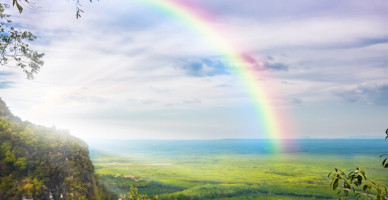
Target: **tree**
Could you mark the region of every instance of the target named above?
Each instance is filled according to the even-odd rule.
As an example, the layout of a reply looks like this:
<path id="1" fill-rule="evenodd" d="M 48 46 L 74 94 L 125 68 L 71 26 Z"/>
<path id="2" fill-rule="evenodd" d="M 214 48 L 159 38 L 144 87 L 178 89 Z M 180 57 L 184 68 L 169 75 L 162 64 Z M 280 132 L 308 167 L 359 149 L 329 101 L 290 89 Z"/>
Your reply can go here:
<path id="1" fill-rule="evenodd" d="M 32 199 L 48 200 L 49 199 L 75 199 L 79 200 L 83 199 L 104 200 L 118 199 L 118 197 L 107 189 L 100 181 L 95 173 L 93 164 L 90 159 L 87 144 L 81 140 L 72 136 L 67 132 L 35 125 L 25 121 L 20 121 L 9 111 L 4 102 L 0 98 L 0 199 L 21 199 L 24 197 Z"/>
<path id="2" fill-rule="evenodd" d="M 45 53 L 38 53 L 36 50 L 30 49 L 28 42 L 34 41 L 37 37 L 29 31 L 21 30 L 13 23 L 11 19 L 11 15 L 5 12 L 10 6 L 4 3 L 0 3 L 0 65 L 3 66 L 10 66 L 19 68 L 26 73 L 28 79 L 34 78 L 34 74 L 36 74 L 44 63 L 42 59 Z M 23 8 L 17 0 L 13 0 L 13 6 L 17 7 L 20 13 L 23 11 Z M 28 2 L 27 0 L 24 1 Z"/>
<path id="3" fill-rule="evenodd" d="M 81 6 L 81 0 L 76 0 L 76 17 L 77 19 L 81 17 L 81 13 L 83 13 L 83 10 L 81 8 L 82 4 Z M 91 2 L 92 2 L 92 0 L 88 0 Z"/>
<path id="4" fill-rule="evenodd" d="M 138 194 L 138 188 L 131 186 L 130 188 L 130 192 L 128 192 L 127 196 L 126 194 L 122 194 L 120 195 L 120 199 L 125 200 L 157 200 L 158 198 L 158 196 L 150 196 L 143 194 Z"/>
<path id="5" fill-rule="evenodd" d="M 10 5 L 5 3 L 0 3 L 0 65 L 20 68 L 27 76 L 28 79 L 33 79 L 35 74 L 37 73 L 44 63 L 42 59 L 45 53 L 38 53 L 37 51 L 30 48 L 28 43 L 33 41 L 37 39 L 37 37 L 29 31 L 21 30 L 13 23 L 11 19 L 11 15 L 6 13 L 6 9 L 10 8 Z M 18 9 L 19 13 L 23 12 L 22 2 L 29 4 L 31 3 L 27 0 L 12 0 L 12 5 Z M 76 4 L 76 18 L 80 18 L 83 11 L 81 8 L 81 0 L 74 0 Z M 88 0 L 91 2 L 93 0 Z"/>
<path id="6" fill-rule="evenodd" d="M 358 199 L 364 196 L 365 199 L 376 200 L 388 200 L 388 190 L 387 186 L 377 184 L 371 180 L 367 179 L 365 171 L 361 168 L 357 167 L 355 170 L 348 173 L 340 169 L 336 168 L 331 172 L 327 176 L 331 178 L 330 186 L 332 186 L 332 189 L 337 191 L 337 194 L 340 195 L 340 199 L 348 199 L 353 196 L 354 198 Z M 382 165 L 384 168 L 388 168 L 387 156 L 388 154 L 382 154 L 379 158 L 386 158 L 382 160 Z M 388 140 L 388 130 L 387 128 L 385 140 Z"/>

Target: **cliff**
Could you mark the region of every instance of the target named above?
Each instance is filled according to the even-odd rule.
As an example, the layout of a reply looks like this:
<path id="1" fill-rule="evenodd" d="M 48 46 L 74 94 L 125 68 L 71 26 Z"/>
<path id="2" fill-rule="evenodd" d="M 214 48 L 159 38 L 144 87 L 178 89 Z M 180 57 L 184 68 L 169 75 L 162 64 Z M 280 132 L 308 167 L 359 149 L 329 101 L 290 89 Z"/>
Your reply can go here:
<path id="1" fill-rule="evenodd" d="M 64 131 L 61 131 L 51 128 L 35 125 L 29 122 L 22 121 L 11 113 L 4 102 L 0 98 L 0 199 L 15 200 L 24 198 L 44 200 L 53 199 L 73 199 L 82 200 L 117 199 L 117 196 L 110 192 L 99 182 L 98 178 L 94 172 L 94 167 L 89 157 L 89 153 L 87 145 L 81 140 Z"/>

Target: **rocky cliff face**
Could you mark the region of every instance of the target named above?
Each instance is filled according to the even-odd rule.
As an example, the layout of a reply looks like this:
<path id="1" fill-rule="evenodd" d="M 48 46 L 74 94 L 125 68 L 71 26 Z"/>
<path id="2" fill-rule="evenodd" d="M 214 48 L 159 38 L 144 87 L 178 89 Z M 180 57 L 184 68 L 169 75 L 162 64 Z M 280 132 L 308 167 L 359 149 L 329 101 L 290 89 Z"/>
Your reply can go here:
<path id="1" fill-rule="evenodd" d="M 4 102 L 0 98 L 0 199 L 6 199 L 10 200 L 23 198 L 44 200 L 49 199 L 75 199 L 79 200 L 84 199 L 90 200 L 107 199 L 117 199 L 117 196 L 107 190 L 99 181 L 94 172 L 94 168 L 90 159 L 87 145 L 81 140 L 64 131 L 59 131 L 55 129 L 36 125 L 28 122 L 24 122 L 10 112 Z"/>

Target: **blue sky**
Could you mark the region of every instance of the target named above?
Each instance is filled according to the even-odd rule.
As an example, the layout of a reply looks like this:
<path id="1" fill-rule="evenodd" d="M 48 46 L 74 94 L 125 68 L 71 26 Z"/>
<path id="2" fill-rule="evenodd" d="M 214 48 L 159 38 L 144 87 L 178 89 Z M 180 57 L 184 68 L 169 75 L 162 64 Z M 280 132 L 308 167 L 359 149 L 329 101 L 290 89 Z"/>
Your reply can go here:
<path id="1" fill-rule="evenodd" d="M 39 38 L 32 46 L 46 53 L 44 66 L 34 80 L 26 80 L 22 72 L 9 67 L 3 67 L 0 76 L 0 95 L 14 113 L 24 119 L 40 124 L 70 130 L 72 134 L 85 138 L 178 139 L 262 138 L 265 134 L 260 131 L 258 119 L 254 111 L 254 105 L 243 85 L 230 70 L 217 49 L 209 45 L 208 41 L 182 21 L 135 0 L 119 0 L 82 2 L 84 13 L 81 19 L 75 19 L 75 9 L 72 1 L 38 1 L 32 8 L 28 8 L 20 15 L 13 9 L 14 21 L 36 33 Z M 388 3 L 383 0 L 343 0 L 339 1 L 317 0 L 264 1 L 254 0 L 239 1 L 234 0 L 195 0 L 197 4 L 217 18 L 217 25 L 228 31 L 221 33 L 234 44 L 238 44 L 253 62 L 266 64 L 264 70 L 272 78 L 261 80 L 266 84 L 278 88 L 278 97 L 272 101 L 278 109 L 289 113 L 289 121 L 295 128 L 294 138 L 329 138 L 368 137 L 381 138 L 388 125 Z"/>

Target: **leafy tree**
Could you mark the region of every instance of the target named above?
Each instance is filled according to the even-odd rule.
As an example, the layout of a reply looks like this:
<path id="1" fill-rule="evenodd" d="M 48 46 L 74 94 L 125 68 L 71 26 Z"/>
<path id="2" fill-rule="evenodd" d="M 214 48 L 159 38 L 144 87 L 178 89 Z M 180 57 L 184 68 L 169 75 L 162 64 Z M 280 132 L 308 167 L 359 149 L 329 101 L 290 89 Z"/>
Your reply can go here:
<path id="1" fill-rule="evenodd" d="M 367 179 L 365 171 L 361 168 L 357 167 L 355 170 L 348 173 L 340 169 L 336 168 L 331 172 L 328 175 L 331 179 L 330 185 L 333 190 L 337 191 L 337 194 L 341 197 L 338 199 L 346 199 L 353 198 L 360 199 L 360 198 L 372 200 L 388 200 L 388 190 L 387 186 L 381 185 L 376 183 L 371 180 Z M 379 158 L 386 158 L 382 160 L 382 165 L 384 168 L 388 168 L 388 163 L 386 157 L 388 154 L 382 154 Z M 388 130 L 387 128 L 385 140 L 388 140 Z"/>
<path id="2" fill-rule="evenodd" d="M 83 10 L 81 9 L 82 5 L 81 4 L 81 0 L 76 0 L 76 17 L 77 19 L 81 17 L 81 13 L 83 13 Z M 91 4 L 92 1 L 93 0 L 89 0 Z"/>
<path id="3" fill-rule="evenodd" d="M 158 195 L 148 197 L 150 196 L 143 194 L 138 194 L 138 188 L 131 186 L 130 188 L 130 192 L 127 193 L 129 194 L 122 194 L 120 195 L 120 199 L 125 200 L 156 200 L 158 199 Z"/>
<path id="4" fill-rule="evenodd" d="M 37 51 L 30 48 L 29 43 L 37 39 L 35 35 L 29 31 L 25 30 L 21 30 L 16 24 L 14 24 L 11 18 L 12 16 L 5 11 L 11 6 L 5 3 L 0 3 L 0 65 L 20 68 L 27 76 L 28 79 L 33 79 L 35 74 L 37 73 L 44 63 L 42 59 L 45 53 L 38 53 Z M 29 4 L 31 3 L 27 0 L 12 0 L 12 5 L 18 9 L 19 13 L 23 12 L 22 2 Z M 81 0 L 75 0 L 76 8 L 76 18 L 80 18 L 83 11 L 81 8 Z M 88 0 L 91 2 L 93 0 Z"/>
<path id="5" fill-rule="evenodd" d="M 35 125 L 28 122 L 19 121 L 17 117 L 13 116 L 7 108 L 4 102 L 0 98 L 0 199 L 22 199 L 22 197 L 45 200 L 52 199 L 75 199 L 79 200 L 83 199 L 106 200 L 117 199 L 118 196 L 109 191 L 106 187 L 102 185 L 95 173 L 93 165 L 89 157 L 89 152 L 86 144 L 82 141 L 72 136 L 67 132 Z"/>
<path id="6" fill-rule="evenodd" d="M 21 5 L 21 2 L 25 2 L 25 3 L 29 4 L 31 3 L 27 0 L 12 0 L 13 7 L 14 6 L 16 6 L 20 14 L 21 12 L 22 14 L 23 8 Z M 81 0 L 72 0 L 75 1 L 76 7 L 76 17 L 77 19 L 81 17 L 81 13 L 83 13 L 83 10 L 80 8 L 82 7 Z M 89 0 L 89 2 L 92 2 L 92 0 Z"/>
<path id="7" fill-rule="evenodd" d="M 30 48 L 28 42 L 34 41 L 37 37 L 30 32 L 25 30 L 21 30 L 17 25 L 13 23 L 11 19 L 11 15 L 6 13 L 6 8 L 7 10 L 10 6 L 4 3 L 0 3 L 0 65 L 3 66 L 10 66 L 19 68 L 23 70 L 29 79 L 33 78 L 34 74 L 38 72 L 40 68 L 44 63 L 42 59 L 45 53 L 38 53 L 37 51 Z M 13 5 L 17 7 L 20 13 L 23 11 L 23 8 L 17 0 L 13 0 Z M 24 1 L 28 2 L 27 0 Z"/>

